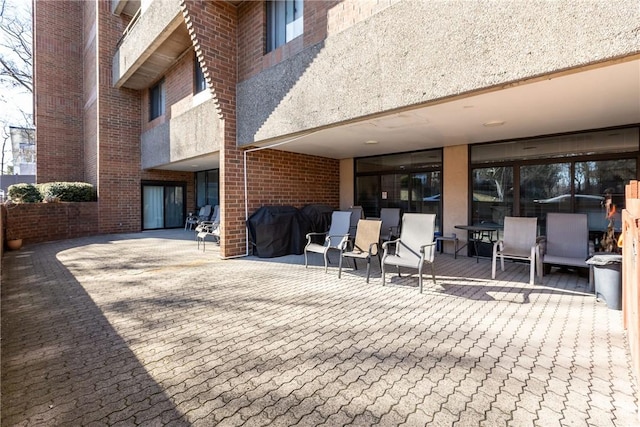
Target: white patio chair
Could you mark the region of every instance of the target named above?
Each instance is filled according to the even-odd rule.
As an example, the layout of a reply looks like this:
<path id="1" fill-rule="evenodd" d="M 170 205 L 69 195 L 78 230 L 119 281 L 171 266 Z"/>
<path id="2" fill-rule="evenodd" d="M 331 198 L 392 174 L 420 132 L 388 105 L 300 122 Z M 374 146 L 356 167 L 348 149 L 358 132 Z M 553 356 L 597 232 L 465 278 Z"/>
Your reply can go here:
<path id="1" fill-rule="evenodd" d="M 402 226 L 399 238 L 394 240 L 383 243 L 382 247 L 384 251 L 381 264 L 382 274 L 382 284 L 385 285 L 385 265 L 396 265 L 398 272 L 398 276 L 400 276 L 400 267 L 406 267 L 418 270 L 418 276 L 420 293 L 422 293 L 423 287 L 422 271 L 425 263 L 430 264 L 433 281 L 436 285 L 434 262 L 436 249 L 434 238 L 435 222 L 436 214 L 405 213 L 402 218 Z M 395 246 L 395 251 L 391 252 L 390 247 Z"/>
<path id="2" fill-rule="evenodd" d="M 306 235 L 307 239 L 307 243 L 304 249 L 305 267 L 308 267 L 308 259 L 307 252 L 313 252 L 323 254 L 326 274 L 328 267 L 328 253 L 330 249 L 340 250 L 349 238 L 349 232 L 351 212 L 343 211 L 334 211 L 332 214 L 330 228 L 328 232 L 324 233 L 309 233 Z M 326 236 L 323 244 L 313 243 L 311 237 L 321 235 Z"/>
<path id="3" fill-rule="evenodd" d="M 535 280 L 535 273 L 539 247 L 537 243 L 537 218 L 515 217 L 505 217 L 503 238 L 495 242 L 493 246 L 492 265 L 492 279 L 495 279 L 496 273 L 496 261 L 499 256 L 501 263 L 501 270 L 504 271 L 504 258 L 528 261 L 530 264 L 530 284 L 534 284 Z"/>

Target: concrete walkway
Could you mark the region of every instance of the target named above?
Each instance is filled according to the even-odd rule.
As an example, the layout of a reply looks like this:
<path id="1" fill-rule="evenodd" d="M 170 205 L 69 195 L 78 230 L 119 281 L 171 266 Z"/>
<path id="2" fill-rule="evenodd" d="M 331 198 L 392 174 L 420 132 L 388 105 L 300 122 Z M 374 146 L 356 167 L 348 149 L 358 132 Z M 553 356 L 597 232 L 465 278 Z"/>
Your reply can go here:
<path id="1" fill-rule="evenodd" d="M 86 238 L 28 246 L 17 252 L 7 252 L 3 260 L 1 296 L 2 334 L 2 426 L 159 425 L 234 426 L 341 425 L 390 426 L 629 426 L 640 425 L 621 311 L 610 310 L 586 291 L 587 279 L 576 274 L 555 272 L 545 278 L 545 284 L 528 285 L 528 267 L 512 263 L 492 282 L 489 260 L 437 255 L 438 286 L 425 279 L 425 294 L 418 294 L 416 277 L 387 276 L 391 286 L 381 287 L 379 268 L 373 268 L 371 284 L 364 283 L 364 268 L 337 276 L 336 258 L 326 275 L 319 255 L 306 270 L 301 255 L 274 259 L 244 258 L 220 261 L 215 244 L 207 244 L 207 252 L 198 251 L 192 233 L 179 230 Z"/>

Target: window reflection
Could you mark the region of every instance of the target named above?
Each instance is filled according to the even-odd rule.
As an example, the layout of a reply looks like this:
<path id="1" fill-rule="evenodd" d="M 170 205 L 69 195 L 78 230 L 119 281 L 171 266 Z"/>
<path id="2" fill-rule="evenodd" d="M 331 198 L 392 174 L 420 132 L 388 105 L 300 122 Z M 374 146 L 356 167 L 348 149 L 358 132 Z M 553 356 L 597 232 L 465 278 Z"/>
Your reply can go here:
<path id="1" fill-rule="evenodd" d="M 571 187 L 571 163 L 556 163 L 552 164 L 530 165 L 520 167 L 520 216 L 531 217 L 545 218 L 547 212 L 563 212 L 568 213 L 572 212 Z"/>
<path id="2" fill-rule="evenodd" d="M 608 160 L 581 162 L 576 162 L 575 169 L 575 192 L 576 212 L 587 213 L 590 231 L 602 231 L 606 229 L 608 223 L 604 206 L 605 195 L 610 193 L 616 209 L 614 216 L 614 227 L 618 232 L 621 228 L 621 213 L 625 206 L 625 185 L 631 180 L 636 179 L 636 159 L 622 159 L 618 160 Z"/>
<path id="3" fill-rule="evenodd" d="M 502 226 L 504 222 L 504 216 L 512 216 L 513 196 L 513 167 L 491 167 L 487 168 L 478 168 L 473 170 L 472 195 L 473 193 L 473 213 L 472 224 L 476 225 L 480 224 L 489 225 Z"/>

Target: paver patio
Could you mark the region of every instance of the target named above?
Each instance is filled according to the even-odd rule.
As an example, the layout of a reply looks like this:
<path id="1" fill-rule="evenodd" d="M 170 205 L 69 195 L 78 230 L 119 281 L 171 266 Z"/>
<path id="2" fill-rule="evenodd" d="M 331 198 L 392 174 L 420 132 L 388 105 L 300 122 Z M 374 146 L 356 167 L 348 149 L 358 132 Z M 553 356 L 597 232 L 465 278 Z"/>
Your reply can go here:
<path id="1" fill-rule="evenodd" d="M 489 260 L 438 255 L 436 262 L 437 286 L 425 278 L 425 294 L 418 294 L 416 277 L 387 276 L 392 285 L 382 288 L 379 270 L 374 267 L 370 284 L 364 282 L 365 269 L 344 271 L 338 280 L 336 255 L 327 275 L 319 254 L 307 270 L 300 255 L 273 259 L 243 258 L 220 261 L 213 244 L 207 244 L 207 252 L 198 251 L 192 233 L 176 230 L 86 238 L 28 246 L 4 255 L 2 273 L 2 425 L 138 425 L 255 426 L 316 425 L 551 426 L 558 425 L 625 426 L 640 425 L 628 350 L 620 312 L 611 310 L 587 292 L 587 279 L 576 274 L 555 272 L 533 287 L 528 284 L 528 266 L 511 263 L 491 281 Z"/>

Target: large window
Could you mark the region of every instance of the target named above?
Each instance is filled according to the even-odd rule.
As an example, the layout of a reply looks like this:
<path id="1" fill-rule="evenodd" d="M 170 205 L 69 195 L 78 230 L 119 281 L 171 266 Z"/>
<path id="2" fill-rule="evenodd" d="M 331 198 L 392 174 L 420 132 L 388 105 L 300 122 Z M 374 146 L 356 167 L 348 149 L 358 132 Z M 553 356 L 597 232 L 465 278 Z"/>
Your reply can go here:
<path id="1" fill-rule="evenodd" d="M 639 128 L 626 128 L 553 137 L 471 146 L 473 207 L 471 220 L 473 224 L 491 225 L 502 228 L 504 216 L 538 217 L 541 235 L 546 231 L 546 214 L 550 212 L 587 213 L 592 239 L 605 231 L 607 223 L 604 200 L 610 194 L 618 212 L 614 220 L 614 226 L 618 231 L 621 226 L 620 212 L 624 207 L 624 186 L 631 180 L 638 179 Z"/>
<path id="2" fill-rule="evenodd" d="M 164 83 L 164 79 L 160 81 L 149 90 L 149 121 L 153 120 L 158 117 L 165 114 L 165 102 Z"/>
<path id="3" fill-rule="evenodd" d="M 271 0 L 266 3 L 267 11 L 267 42 L 266 51 L 269 52 L 303 34 L 303 0 Z"/>
<path id="4" fill-rule="evenodd" d="M 390 207 L 401 208 L 402 212 L 433 213 L 438 216 L 436 223 L 439 231 L 441 212 L 441 182 L 442 154 L 441 150 L 430 150 L 426 151 L 361 158 L 355 160 L 356 176 L 355 194 L 356 204 L 362 206 L 366 217 L 379 217 L 381 208 Z"/>
<path id="5" fill-rule="evenodd" d="M 198 208 L 207 205 L 215 206 L 219 204 L 219 169 L 213 169 L 211 170 L 196 172 L 196 204 Z"/>

